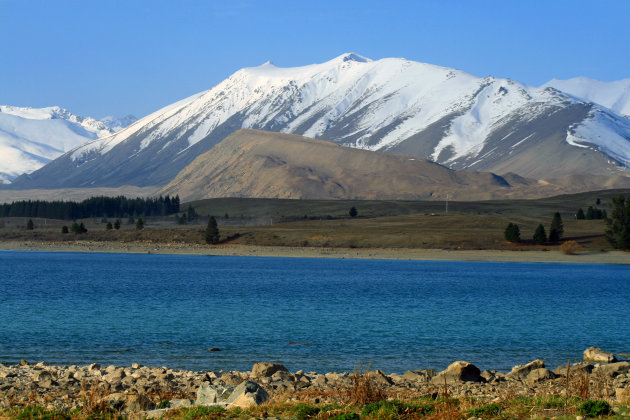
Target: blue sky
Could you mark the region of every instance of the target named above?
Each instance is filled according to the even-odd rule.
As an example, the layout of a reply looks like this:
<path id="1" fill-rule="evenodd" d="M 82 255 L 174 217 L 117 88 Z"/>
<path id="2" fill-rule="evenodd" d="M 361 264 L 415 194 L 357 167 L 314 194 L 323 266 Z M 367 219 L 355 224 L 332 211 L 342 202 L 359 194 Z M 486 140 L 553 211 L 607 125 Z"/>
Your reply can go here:
<path id="1" fill-rule="evenodd" d="M 584 76 L 607 81 L 630 78 L 630 0 L 572 1 L 556 0 L 446 1 L 292 1 L 94 0 L 0 0 L 0 104 L 38 107 L 59 105 L 77 114 L 95 117 L 133 115 L 140 117 L 182 98 L 210 88 L 240 68 L 259 65 L 268 60 L 279 66 L 288 67 L 327 61 L 343 53 L 352 51 L 373 59 L 397 57 L 460 69 L 479 76 L 508 77 L 532 85 L 539 85 L 551 79 Z"/>

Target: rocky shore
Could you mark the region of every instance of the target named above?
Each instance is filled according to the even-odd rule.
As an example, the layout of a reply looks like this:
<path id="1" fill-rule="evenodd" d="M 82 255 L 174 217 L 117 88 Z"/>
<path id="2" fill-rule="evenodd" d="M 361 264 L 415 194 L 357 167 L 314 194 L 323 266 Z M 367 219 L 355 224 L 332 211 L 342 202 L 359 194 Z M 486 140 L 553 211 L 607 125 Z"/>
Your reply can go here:
<path id="1" fill-rule="evenodd" d="M 61 412 L 75 412 L 79 410 L 98 411 L 107 410 L 126 413 L 141 413 L 147 417 L 160 417 L 169 409 L 196 405 L 246 408 L 266 403 L 348 403 L 348 397 L 359 380 L 389 399 L 429 398 L 434 399 L 446 395 L 459 398 L 471 397 L 478 401 L 489 403 L 522 397 L 579 395 L 583 398 L 603 399 L 613 404 L 630 404 L 630 363 L 626 361 L 617 362 L 613 355 L 610 363 L 594 363 L 586 361 L 549 370 L 540 359 L 514 367 L 508 374 L 491 370 L 480 371 L 476 366 L 462 361 L 454 362 L 445 371 L 421 370 L 407 371 L 403 374 L 386 374 L 380 371 L 345 373 L 290 372 L 280 364 L 263 362 L 255 365 L 250 372 L 226 371 L 188 371 L 134 364 L 130 366 L 50 366 L 42 362 L 34 364 L 24 361 L 16 365 L 0 365 L 0 410 L 30 405 Z"/>

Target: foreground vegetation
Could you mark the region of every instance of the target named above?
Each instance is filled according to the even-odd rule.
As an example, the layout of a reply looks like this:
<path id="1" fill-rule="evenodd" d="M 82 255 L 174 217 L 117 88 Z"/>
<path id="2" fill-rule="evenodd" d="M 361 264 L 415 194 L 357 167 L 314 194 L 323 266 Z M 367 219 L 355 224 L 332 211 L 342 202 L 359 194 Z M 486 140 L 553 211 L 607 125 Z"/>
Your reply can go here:
<path id="1" fill-rule="evenodd" d="M 79 227 L 83 224 L 84 229 L 63 229 L 69 222 L 55 219 L 12 217 L 0 219 L 0 241 L 23 240 L 54 242 L 96 241 L 100 242 L 174 244 L 205 246 L 209 238 L 206 234 L 210 214 L 217 221 L 219 232 L 218 240 L 214 232 L 208 243 L 298 247 L 363 248 L 477 249 L 516 250 L 543 249 L 560 249 L 566 241 L 572 244 L 570 252 L 598 252 L 615 249 L 605 237 L 606 223 L 601 219 L 576 219 L 576 210 L 601 201 L 600 207 L 607 207 L 620 190 L 557 197 L 541 200 L 512 200 L 485 202 L 450 202 L 447 214 L 444 203 L 432 202 L 378 201 L 333 201 L 226 199 L 207 200 L 184 205 L 186 212 L 167 216 L 130 217 L 125 219 L 97 217 L 74 220 Z M 538 225 L 552 226 L 555 213 L 562 218 L 562 239 L 553 243 L 534 239 Z M 509 224 L 518 225 L 519 241 L 506 241 L 505 230 Z"/>

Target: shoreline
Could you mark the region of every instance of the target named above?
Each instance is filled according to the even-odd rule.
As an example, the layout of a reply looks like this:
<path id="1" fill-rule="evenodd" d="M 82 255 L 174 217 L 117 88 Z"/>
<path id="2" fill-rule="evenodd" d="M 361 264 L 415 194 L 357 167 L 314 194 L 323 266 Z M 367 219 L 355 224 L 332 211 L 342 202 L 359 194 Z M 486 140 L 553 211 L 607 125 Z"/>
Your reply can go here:
<path id="1" fill-rule="evenodd" d="M 310 247 L 289 247 L 246 245 L 201 245 L 174 243 L 118 242 L 83 241 L 65 242 L 24 241 L 1 241 L 0 250 L 9 251 L 81 252 L 94 253 L 123 253 L 189 255 L 273 257 L 298 258 L 380 259 L 387 260 L 450 261 L 506 262 L 551 263 L 612 264 L 630 265 L 630 253 L 619 251 L 595 252 L 581 252 L 571 255 L 566 255 L 555 249 L 517 250 L 461 250 L 394 248 L 332 248 Z"/>

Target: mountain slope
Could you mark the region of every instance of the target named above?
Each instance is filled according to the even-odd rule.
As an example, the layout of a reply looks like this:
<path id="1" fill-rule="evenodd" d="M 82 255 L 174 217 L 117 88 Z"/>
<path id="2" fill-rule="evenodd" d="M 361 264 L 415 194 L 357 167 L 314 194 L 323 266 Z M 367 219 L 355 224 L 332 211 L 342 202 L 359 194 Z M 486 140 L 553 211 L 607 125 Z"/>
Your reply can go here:
<path id="1" fill-rule="evenodd" d="M 66 110 L 59 107 L 37 108 L 26 108 L 10 106 L 0 106 L 0 182 L 8 183 L 20 174 L 32 172 L 64 153 L 82 144 L 101 136 L 109 135 L 120 125 L 124 122 L 111 118 L 104 122 L 75 115 Z"/>
<path id="2" fill-rule="evenodd" d="M 542 86 L 543 88 L 550 87 L 560 90 L 574 96 L 606 107 L 618 114 L 626 117 L 630 117 L 630 78 L 611 82 L 607 82 L 581 77 L 578 77 L 566 80 L 553 79 Z"/>
<path id="3" fill-rule="evenodd" d="M 179 173 L 159 194 L 179 195 L 184 201 L 223 197 L 283 198 L 300 199 L 392 199 L 407 200 L 418 199 L 431 200 L 440 199 L 475 200 L 505 197 L 534 197 L 590 189 L 588 178 L 567 180 L 569 185 L 580 185 L 577 189 L 567 188 L 562 180 L 541 182 L 512 175 L 501 177 L 494 174 L 468 171 L 455 171 L 424 159 L 342 147 L 330 142 L 295 135 L 254 130 L 238 130 L 209 151 L 201 155 Z M 608 182 L 617 187 L 630 186 L 630 178 L 621 177 Z"/>
<path id="4" fill-rule="evenodd" d="M 599 174 L 623 174 L 623 163 L 630 158 L 630 121 L 606 108 L 550 88 L 529 87 L 508 79 L 478 78 L 462 71 L 399 59 L 370 60 L 354 54 L 345 54 L 326 63 L 294 68 L 279 68 L 270 63 L 240 70 L 213 88 L 157 111 L 115 134 L 86 144 L 63 156 L 40 171 L 16 180 L 16 188 L 114 186 L 128 184 L 140 186 L 164 185 L 193 160 L 238 129 L 251 128 L 296 134 L 333 141 L 351 147 L 405 154 L 430 159 L 455 169 L 512 172 L 535 178 L 560 177 L 586 171 Z"/>

